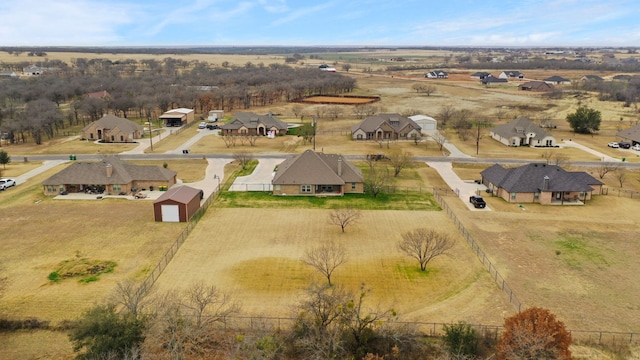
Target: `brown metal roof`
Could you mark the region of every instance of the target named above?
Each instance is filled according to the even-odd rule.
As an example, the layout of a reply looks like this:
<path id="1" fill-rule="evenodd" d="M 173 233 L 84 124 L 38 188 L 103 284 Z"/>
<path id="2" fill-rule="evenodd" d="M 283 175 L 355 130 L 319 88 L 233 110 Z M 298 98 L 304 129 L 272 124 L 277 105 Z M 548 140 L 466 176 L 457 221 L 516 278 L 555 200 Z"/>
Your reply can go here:
<path id="1" fill-rule="evenodd" d="M 196 197 L 200 197 L 200 194 L 202 190 L 193 188 L 188 186 L 180 186 L 178 187 L 174 187 L 170 189 L 164 193 L 154 201 L 154 204 L 168 200 L 172 200 L 183 204 L 187 204 L 191 201 Z"/>

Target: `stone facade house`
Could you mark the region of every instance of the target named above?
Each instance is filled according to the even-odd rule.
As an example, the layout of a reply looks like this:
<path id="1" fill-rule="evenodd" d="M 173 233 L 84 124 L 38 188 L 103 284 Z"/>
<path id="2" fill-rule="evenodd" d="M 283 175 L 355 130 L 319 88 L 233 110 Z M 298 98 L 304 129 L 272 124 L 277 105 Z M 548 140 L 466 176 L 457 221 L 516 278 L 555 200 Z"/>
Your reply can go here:
<path id="1" fill-rule="evenodd" d="M 124 143 L 135 142 L 135 140 L 143 137 L 143 127 L 136 123 L 127 119 L 118 117 L 114 115 L 108 114 L 93 122 L 82 129 L 82 139 L 92 141 L 99 140 L 110 143 Z"/>
<path id="2" fill-rule="evenodd" d="M 145 189 L 157 189 L 161 186 L 172 187 L 176 182 L 176 172 L 159 166 L 144 166 L 127 163 L 114 156 L 109 156 L 100 161 L 86 162 L 75 162 L 61 171 L 47 179 L 42 183 L 45 195 L 58 195 L 63 192 L 72 193 L 92 193 L 112 195 L 124 194 Z"/>
<path id="3" fill-rule="evenodd" d="M 362 122 L 351 128 L 352 140 L 410 140 L 416 137 L 421 137 L 421 132 L 422 128 L 414 121 L 408 118 L 402 116 L 396 113 L 381 114 L 365 118 Z"/>
<path id="4" fill-rule="evenodd" d="M 274 195 L 285 196 L 340 196 L 351 193 L 364 193 L 364 179 L 361 170 L 348 162 L 340 155 L 334 154 L 328 154 L 307 150 L 294 158 L 288 159 L 279 165 L 272 181 Z"/>
<path id="5" fill-rule="evenodd" d="M 222 131 L 222 135 L 229 135 L 233 136 L 238 135 L 254 135 L 265 136 L 270 134 L 277 135 L 286 135 L 288 128 L 287 124 L 270 114 L 264 115 L 259 115 L 249 112 L 240 112 L 235 114 L 234 119 L 221 127 Z"/>
<path id="6" fill-rule="evenodd" d="M 603 183 L 585 172 L 568 172 L 558 166 L 541 163 L 535 163 L 513 168 L 504 168 L 497 163 L 481 172 L 482 182 L 494 196 L 500 197 L 509 203 L 536 203 L 550 205 L 583 205 L 595 195 L 601 194 Z"/>
<path id="7" fill-rule="evenodd" d="M 525 117 L 521 116 L 506 124 L 499 125 L 491 129 L 490 136 L 494 139 L 508 146 L 554 147 L 556 146 L 556 139 L 551 135 Z"/>
<path id="8" fill-rule="evenodd" d="M 554 85 L 541 81 L 529 81 L 518 86 L 519 90 L 525 91 L 542 92 L 546 92 L 553 91 L 554 89 Z"/>

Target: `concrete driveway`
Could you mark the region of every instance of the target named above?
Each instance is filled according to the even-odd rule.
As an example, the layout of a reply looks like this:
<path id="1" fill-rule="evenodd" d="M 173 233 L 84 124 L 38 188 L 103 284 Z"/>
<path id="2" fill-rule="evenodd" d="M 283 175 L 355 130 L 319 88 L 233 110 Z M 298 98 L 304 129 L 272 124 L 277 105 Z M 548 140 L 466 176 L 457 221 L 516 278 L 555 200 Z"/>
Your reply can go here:
<path id="1" fill-rule="evenodd" d="M 449 186 L 457 194 L 459 199 L 472 211 L 492 211 L 488 205 L 483 209 L 476 209 L 469 201 L 470 196 L 478 194 L 483 195 L 486 189 L 485 185 L 475 183 L 474 179 L 470 180 L 462 180 L 453 170 L 451 162 L 426 162 L 430 167 L 435 169 Z"/>
<path id="2" fill-rule="evenodd" d="M 275 167 L 284 161 L 287 158 L 271 158 L 267 159 L 259 159 L 259 163 L 252 174 L 246 176 L 238 177 L 229 189 L 231 191 L 272 191 L 271 181 L 273 177 Z"/>

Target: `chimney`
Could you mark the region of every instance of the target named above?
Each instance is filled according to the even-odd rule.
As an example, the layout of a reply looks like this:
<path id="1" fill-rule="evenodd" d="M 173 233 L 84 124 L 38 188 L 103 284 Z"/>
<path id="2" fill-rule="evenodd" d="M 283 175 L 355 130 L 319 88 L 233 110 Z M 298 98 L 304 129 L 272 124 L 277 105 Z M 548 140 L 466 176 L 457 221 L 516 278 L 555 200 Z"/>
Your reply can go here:
<path id="1" fill-rule="evenodd" d="M 544 176 L 543 181 L 543 183 L 542 190 L 547 191 L 549 188 L 549 182 L 550 180 L 548 176 Z"/>
<path id="2" fill-rule="evenodd" d="M 106 166 L 106 175 L 107 177 L 111 177 L 113 171 L 112 166 L 110 163 L 107 163 Z"/>
<path id="3" fill-rule="evenodd" d="M 342 157 L 340 156 L 338 160 L 338 164 L 337 175 L 340 176 L 342 175 Z"/>

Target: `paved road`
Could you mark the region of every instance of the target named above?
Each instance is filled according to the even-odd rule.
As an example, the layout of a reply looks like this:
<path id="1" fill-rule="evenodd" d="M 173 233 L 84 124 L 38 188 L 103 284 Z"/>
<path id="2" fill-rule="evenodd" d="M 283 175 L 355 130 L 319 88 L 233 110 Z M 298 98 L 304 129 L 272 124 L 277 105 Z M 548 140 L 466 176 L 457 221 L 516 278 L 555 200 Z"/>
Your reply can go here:
<path id="1" fill-rule="evenodd" d="M 261 159 L 252 174 L 236 178 L 233 185 L 230 188 L 231 191 L 272 191 L 271 182 L 275 167 L 287 158 L 281 157 L 272 157 L 274 158 Z"/>

